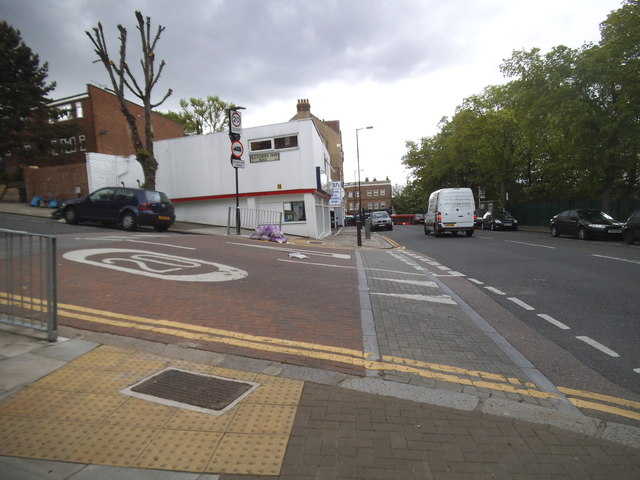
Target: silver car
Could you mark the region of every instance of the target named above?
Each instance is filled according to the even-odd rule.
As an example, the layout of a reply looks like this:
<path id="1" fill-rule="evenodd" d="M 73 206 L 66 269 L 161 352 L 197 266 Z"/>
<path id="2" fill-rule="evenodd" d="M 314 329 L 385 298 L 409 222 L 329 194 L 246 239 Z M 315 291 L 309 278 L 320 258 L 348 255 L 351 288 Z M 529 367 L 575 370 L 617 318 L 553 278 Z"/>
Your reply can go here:
<path id="1" fill-rule="evenodd" d="M 371 230 L 393 230 L 393 222 L 387 211 L 377 211 L 372 213 L 370 217 L 371 223 Z"/>

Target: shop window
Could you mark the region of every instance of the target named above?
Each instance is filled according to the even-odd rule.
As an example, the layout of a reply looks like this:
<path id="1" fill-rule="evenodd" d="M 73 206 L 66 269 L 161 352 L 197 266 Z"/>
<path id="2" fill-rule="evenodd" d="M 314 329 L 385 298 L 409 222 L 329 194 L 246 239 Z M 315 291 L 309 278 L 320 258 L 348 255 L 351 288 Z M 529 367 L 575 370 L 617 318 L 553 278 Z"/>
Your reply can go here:
<path id="1" fill-rule="evenodd" d="M 287 222 L 306 221 L 306 217 L 305 210 L 304 201 L 296 201 L 292 202 L 283 202 L 284 217 L 284 221 Z"/>

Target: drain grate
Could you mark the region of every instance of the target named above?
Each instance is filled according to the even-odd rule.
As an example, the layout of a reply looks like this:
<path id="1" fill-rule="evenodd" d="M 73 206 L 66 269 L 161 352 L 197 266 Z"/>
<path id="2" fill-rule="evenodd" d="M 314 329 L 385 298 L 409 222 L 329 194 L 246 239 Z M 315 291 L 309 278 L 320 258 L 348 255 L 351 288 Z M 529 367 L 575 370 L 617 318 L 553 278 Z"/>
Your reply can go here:
<path id="1" fill-rule="evenodd" d="M 259 384 L 253 382 L 241 381 L 172 368 L 168 368 L 125 389 L 121 393 L 172 406 L 217 414 L 219 415 L 231 408 L 255 389 Z"/>

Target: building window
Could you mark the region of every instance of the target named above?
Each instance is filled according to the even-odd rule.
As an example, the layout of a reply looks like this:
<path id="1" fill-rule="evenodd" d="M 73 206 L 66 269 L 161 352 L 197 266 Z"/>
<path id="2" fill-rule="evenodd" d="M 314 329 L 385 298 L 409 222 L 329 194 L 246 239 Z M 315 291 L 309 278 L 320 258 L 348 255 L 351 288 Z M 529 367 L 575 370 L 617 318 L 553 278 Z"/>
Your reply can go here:
<path id="1" fill-rule="evenodd" d="M 250 144 L 250 150 L 253 152 L 258 151 L 271 150 L 272 148 L 272 142 L 271 138 L 266 140 L 261 140 L 251 141 Z"/>
<path id="2" fill-rule="evenodd" d="M 282 149 L 293 148 L 298 147 L 298 143 L 297 134 L 292 136 L 280 137 L 274 139 L 274 149 Z"/>
<path id="3" fill-rule="evenodd" d="M 83 118 L 83 114 L 82 103 L 79 101 L 75 103 L 75 118 Z"/>
<path id="4" fill-rule="evenodd" d="M 371 190 L 367 190 L 367 197 L 372 197 L 372 192 Z"/>
<path id="5" fill-rule="evenodd" d="M 349 193 L 348 191 L 348 196 L 349 198 L 353 198 L 353 193 L 351 190 Z"/>
<path id="6" fill-rule="evenodd" d="M 76 141 L 75 137 L 71 137 L 67 139 L 61 139 L 59 140 L 61 147 L 63 153 L 72 153 L 77 151 L 76 145 Z"/>
<path id="7" fill-rule="evenodd" d="M 381 196 L 385 196 L 385 189 L 380 189 L 380 191 L 379 195 Z"/>
<path id="8" fill-rule="evenodd" d="M 372 202 L 368 202 L 367 204 L 367 208 L 368 210 L 372 210 L 373 208 L 373 204 Z"/>
<path id="9" fill-rule="evenodd" d="M 379 204 L 378 202 L 374 202 L 374 207 L 372 207 L 376 210 L 380 209 L 379 208 Z"/>
<path id="10" fill-rule="evenodd" d="M 385 209 L 386 207 L 386 203 L 387 202 L 384 201 L 380 202 L 380 207 L 381 209 Z"/>
<path id="11" fill-rule="evenodd" d="M 374 196 L 378 196 L 378 190 L 374 190 L 373 192 Z"/>
<path id="12" fill-rule="evenodd" d="M 284 216 L 284 221 L 287 222 L 306 221 L 306 217 L 305 210 L 304 201 L 296 201 L 292 202 L 283 202 Z"/>
<path id="13" fill-rule="evenodd" d="M 250 141 L 249 143 L 251 152 L 257 152 L 269 150 L 277 150 L 293 148 L 298 148 L 298 140 L 297 135 L 290 135 L 281 137 L 257 140 Z"/>

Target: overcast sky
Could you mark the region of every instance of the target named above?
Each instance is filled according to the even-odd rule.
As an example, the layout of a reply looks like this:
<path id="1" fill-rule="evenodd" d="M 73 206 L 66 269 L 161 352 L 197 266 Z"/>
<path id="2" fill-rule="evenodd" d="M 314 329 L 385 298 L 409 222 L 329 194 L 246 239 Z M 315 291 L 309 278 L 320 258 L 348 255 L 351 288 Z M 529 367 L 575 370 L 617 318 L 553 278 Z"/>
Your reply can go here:
<path id="1" fill-rule="evenodd" d="M 356 128 L 371 126 L 375 128 L 359 132 L 361 178 L 390 178 L 393 184 L 405 184 L 407 175 L 401 163 L 406 141 L 434 135 L 441 117 L 451 117 L 464 98 L 482 92 L 486 86 L 505 82 L 498 68 L 515 50 L 539 48 L 545 53 L 558 44 L 575 48 L 600 40 L 599 25 L 610 12 L 621 7 L 620 0 L 184 0 L 0 0 L 0 17 L 20 31 L 24 42 L 49 66 L 48 80 L 58 83 L 51 97 L 60 98 L 85 92 L 87 82 L 105 86 L 109 80 L 102 64 L 91 63 L 97 58 L 85 32 L 102 23 L 114 58 L 118 53 L 118 23 L 129 29 L 128 64 L 138 65 L 140 48 L 134 10 L 151 17 L 154 34 L 158 24 L 166 27 L 156 49 L 157 58 L 167 61 L 153 100 L 158 101 L 170 87 L 174 94 L 158 109 L 179 111 L 178 100 L 216 95 L 226 101 L 245 106 L 243 128 L 287 121 L 296 113 L 297 99 L 309 99 L 312 113 L 324 120 L 340 120 L 345 156 L 345 182 L 356 180 Z"/>

